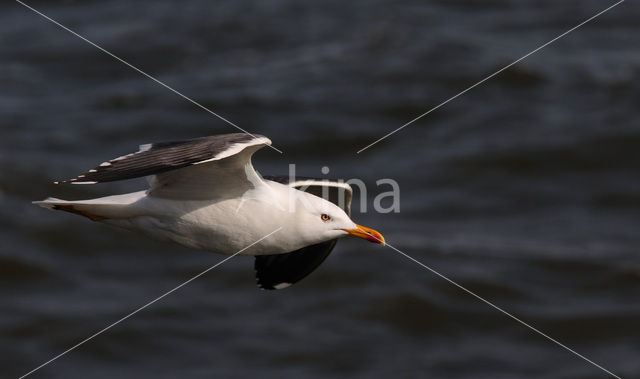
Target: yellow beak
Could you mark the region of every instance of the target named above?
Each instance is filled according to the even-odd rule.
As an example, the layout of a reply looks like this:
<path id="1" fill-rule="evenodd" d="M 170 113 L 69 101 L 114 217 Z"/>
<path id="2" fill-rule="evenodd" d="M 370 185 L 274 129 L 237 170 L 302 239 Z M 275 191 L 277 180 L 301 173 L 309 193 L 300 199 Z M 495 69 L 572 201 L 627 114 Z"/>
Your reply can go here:
<path id="1" fill-rule="evenodd" d="M 371 242 L 377 243 L 385 245 L 385 240 L 383 236 L 377 231 L 373 229 L 356 224 L 356 229 L 342 229 L 350 235 L 365 239 Z"/>

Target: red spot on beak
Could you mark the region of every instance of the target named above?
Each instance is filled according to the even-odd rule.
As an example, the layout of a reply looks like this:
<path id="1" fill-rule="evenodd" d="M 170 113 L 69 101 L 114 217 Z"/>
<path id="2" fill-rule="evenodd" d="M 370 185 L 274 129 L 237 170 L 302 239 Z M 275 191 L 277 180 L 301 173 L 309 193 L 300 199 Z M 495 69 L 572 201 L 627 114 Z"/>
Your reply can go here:
<path id="1" fill-rule="evenodd" d="M 384 245 L 385 243 L 384 237 L 377 231 L 373 229 L 356 224 L 356 229 L 342 229 L 351 235 L 357 237 L 365 239 L 371 242 L 378 243 Z"/>

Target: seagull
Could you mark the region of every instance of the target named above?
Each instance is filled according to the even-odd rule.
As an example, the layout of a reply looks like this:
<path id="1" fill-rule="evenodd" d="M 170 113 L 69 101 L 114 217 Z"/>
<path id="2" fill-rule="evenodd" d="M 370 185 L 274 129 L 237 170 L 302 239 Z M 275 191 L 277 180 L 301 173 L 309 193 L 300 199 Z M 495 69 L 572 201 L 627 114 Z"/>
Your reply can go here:
<path id="1" fill-rule="evenodd" d="M 146 177 L 150 187 L 143 191 L 84 200 L 68 201 L 50 197 L 33 203 L 49 209 L 64 211 L 83 216 L 91 220 L 145 234 L 163 240 L 172 241 L 190 248 L 228 255 L 242 254 L 255 257 L 254 267 L 258 286 L 263 289 L 282 289 L 294 284 L 311 273 L 325 260 L 340 237 L 353 236 L 384 245 L 384 237 L 376 230 L 355 224 L 350 217 L 352 189 L 346 182 L 323 179 L 270 176 L 263 177 L 254 170 L 251 159 L 256 150 L 271 144 L 271 140 L 261 135 L 235 133 L 196 138 L 187 140 L 140 145 L 138 151 L 102 163 L 98 166 L 72 179 L 56 182 L 56 184 L 92 184 Z"/>

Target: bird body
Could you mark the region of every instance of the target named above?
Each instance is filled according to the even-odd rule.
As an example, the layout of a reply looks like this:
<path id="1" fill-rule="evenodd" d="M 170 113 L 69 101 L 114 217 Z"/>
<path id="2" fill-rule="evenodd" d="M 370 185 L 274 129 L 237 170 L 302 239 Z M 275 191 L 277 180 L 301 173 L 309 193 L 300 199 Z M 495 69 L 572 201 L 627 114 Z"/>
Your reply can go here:
<path id="1" fill-rule="evenodd" d="M 92 220 L 143 233 L 160 239 L 173 241 L 191 248 L 229 255 L 239 252 L 244 255 L 265 256 L 264 261 L 255 263 L 267 271 L 292 266 L 291 262 L 297 262 L 290 271 L 311 272 L 329 254 L 336 239 L 350 234 L 383 244 L 384 240 L 378 232 L 355 224 L 348 215 L 351 193 L 351 188 L 347 184 L 314 180 L 293 182 L 274 177 L 275 181 L 263 178 L 255 172 L 251 163 L 252 153 L 271 142 L 266 137 L 241 134 L 231 134 L 184 141 L 142 145 L 138 152 L 111 160 L 77 177 L 60 183 L 87 184 L 147 176 L 151 185 L 148 190 L 87 200 L 69 201 L 51 198 L 33 203 L 50 209 L 61 210 L 85 216 Z M 349 201 L 341 207 L 337 201 L 332 202 L 318 195 L 317 188 L 330 187 L 334 190 L 348 195 Z M 264 288 L 281 288 L 293 282 L 268 283 Z M 305 188 L 315 188 L 315 193 L 302 191 L 302 183 L 307 183 Z M 283 272 L 281 276 L 290 276 L 292 272 Z M 276 260 L 267 257 L 283 255 Z M 303 258 L 310 257 L 309 265 Z M 295 254 L 295 259 L 285 259 Z M 296 254 L 303 249 L 305 253 Z"/>

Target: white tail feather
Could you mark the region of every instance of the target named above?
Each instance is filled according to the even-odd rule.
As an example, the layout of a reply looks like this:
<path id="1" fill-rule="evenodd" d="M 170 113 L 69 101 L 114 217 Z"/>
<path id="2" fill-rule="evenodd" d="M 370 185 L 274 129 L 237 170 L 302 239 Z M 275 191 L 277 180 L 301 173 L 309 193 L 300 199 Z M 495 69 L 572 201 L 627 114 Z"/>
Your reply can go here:
<path id="1" fill-rule="evenodd" d="M 133 216 L 134 214 L 131 204 L 145 196 L 145 191 L 122 195 L 118 195 L 86 200 L 70 201 L 50 197 L 41 201 L 33 201 L 32 203 L 51 210 L 60 210 L 84 216 L 94 221 L 102 221 L 106 219 L 125 218 Z"/>

